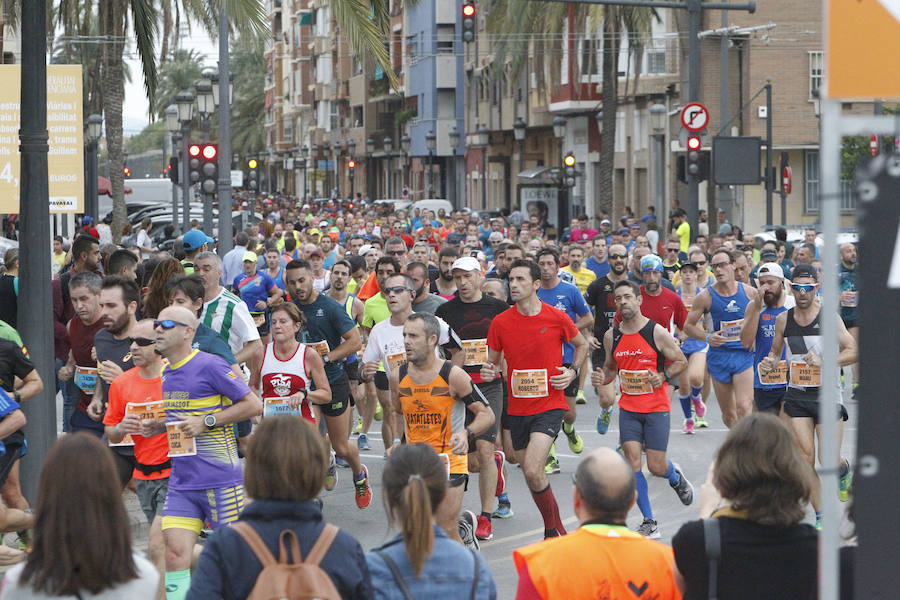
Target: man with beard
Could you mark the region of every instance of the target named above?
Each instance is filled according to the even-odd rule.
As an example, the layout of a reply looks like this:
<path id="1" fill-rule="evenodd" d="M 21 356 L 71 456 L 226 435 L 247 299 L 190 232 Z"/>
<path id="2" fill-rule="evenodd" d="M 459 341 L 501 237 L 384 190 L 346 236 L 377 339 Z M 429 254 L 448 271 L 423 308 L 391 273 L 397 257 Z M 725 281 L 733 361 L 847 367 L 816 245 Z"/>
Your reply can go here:
<path id="1" fill-rule="evenodd" d="M 104 415 L 110 385 L 114 379 L 134 366 L 131 351 L 131 332 L 136 324 L 136 312 L 139 304 L 140 290 L 134 281 L 121 276 L 111 276 L 104 279 L 100 291 L 100 314 L 104 328 L 96 332 L 94 339 L 98 375 L 97 386 L 87 410 L 88 416 L 99 423 Z M 115 461 L 120 481 L 123 488 L 130 480 L 136 464 L 132 446 L 113 446 Z"/>
<path id="2" fill-rule="evenodd" d="M 842 320 L 849 333 L 858 343 L 859 337 L 859 329 L 856 323 L 859 297 L 857 282 L 857 250 L 855 244 L 851 243 L 841 244 L 840 251 L 841 261 L 839 266 L 840 314 Z M 858 384 L 858 363 L 854 363 L 852 367 L 853 371 L 853 394 L 855 395 Z"/>
<path id="3" fill-rule="evenodd" d="M 606 354 L 603 342 L 606 331 L 613 326 L 616 313 L 614 294 L 615 283 L 627 279 L 626 269 L 628 257 L 625 245 L 617 244 L 609 247 L 608 260 L 609 272 L 589 285 L 585 296 L 586 302 L 595 312 L 593 335 L 588 339 L 591 352 L 591 362 L 594 369 L 604 364 Z M 611 383 L 596 388 L 601 409 L 596 425 L 598 433 L 602 435 L 608 431 L 611 418 L 611 409 L 615 400 L 615 392 Z M 594 239 L 594 244 L 601 240 L 605 248 L 605 241 L 598 237 Z"/>
<path id="4" fill-rule="evenodd" d="M 459 251 L 454 247 L 447 246 L 441 249 L 438 255 L 439 259 L 438 264 L 440 270 L 439 277 L 431 283 L 430 292 L 438 295 L 446 300 L 453 298 L 456 293 L 456 286 L 453 280 L 451 269 L 452 265 L 459 256 Z"/>
<path id="5" fill-rule="evenodd" d="M 640 287 L 642 300 L 640 310 L 643 315 L 660 325 L 674 337 L 677 329 L 684 329 L 686 320 L 688 314 L 683 302 L 677 293 L 663 286 L 663 282 L 668 281 L 663 275 L 663 264 L 661 259 L 654 254 L 648 254 L 642 258 L 639 264 L 642 282 Z M 621 322 L 621 315 L 617 314 L 615 318 L 615 323 Z"/>
<path id="6" fill-rule="evenodd" d="M 411 262 L 406 267 L 406 274 L 413 279 L 416 288 L 413 303 L 413 312 L 422 312 L 430 314 L 436 314 L 436 309 L 448 301 L 439 295 L 428 292 L 428 271 L 427 266 L 422 263 L 416 262 Z"/>
<path id="7" fill-rule="evenodd" d="M 784 276 L 782 268 L 775 262 L 762 264 L 758 271 L 759 294 L 747 307 L 741 332 L 741 341 L 746 348 L 755 344 L 754 364 L 758 366 L 769 353 L 774 339 L 777 316 L 795 305 L 793 296 L 786 294 L 783 288 Z M 758 369 L 754 369 L 754 401 L 759 412 L 770 412 L 776 415 L 780 414 L 787 383 L 787 364 L 783 350 L 779 359 L 779 368 L 765 377 L 761 377 Z"/>

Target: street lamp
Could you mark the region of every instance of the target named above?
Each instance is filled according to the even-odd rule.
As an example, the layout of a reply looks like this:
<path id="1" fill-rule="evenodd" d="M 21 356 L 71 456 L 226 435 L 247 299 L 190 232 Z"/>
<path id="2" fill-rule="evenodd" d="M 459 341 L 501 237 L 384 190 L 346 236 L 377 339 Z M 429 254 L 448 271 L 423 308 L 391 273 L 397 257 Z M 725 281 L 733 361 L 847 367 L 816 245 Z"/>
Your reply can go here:
<path id="1" fill-rule="evenodd" d="M 184 91 L 176 95 L 175 101 L 178 113 L 178 119 L 181 124 L 182 144 L 183 149 L 182 162 L 182 174 L 181 178 L 183 195 L 182 200 L 182 232 L 187 232 L 189 227 L 190 211 L 190 175 L 188 151 L 190 144 L 190 133 L 193 116 L 194 96 L 190 92 Z M 173 213 L 173 225 L 175 215 Z"/>
<path id="2" fill-rule="evenodd" d="M 518 117 L 513 126 L 514 137 L 518 144 L 519 152 L 519 172 L 521 173 L 524 169 L 524 143 L 527 125 L 521 117 Z"/>
<path id="3" fill-rule="evenodd" d="M 210 135 L 210 122 L 209 118 L 215 110 L 215 106 L 213 94 L 213 87 L 210 81 L 206 79 L 196 81 L 195 86 L 197 105 L 202 121 L 203 141 L 209 143 Z"/>
<path id="4" fill-rule="evenodd" d="M 393 147 L 393 142 L 392 137 L 386 136 L 383 141 L 383 148 L 387 157 L 386 180 L 386 186 L 387 198 L 391 198 L 391 163 Z"/>
<path id="5" fill-rule="evenodd" d="M 404 134 L 401 138 L 401 147 L 404 157 L 404 168 L 405 172 L 402 178 L 404 183 L 404 187 L 408 190 L 410 184 L 409 167 L 409 154 L 411 146 L 411 140 L 408 134 Z"/>
<path id="6" fill-rule="evenodd" d="M 666 106 L 660 103 L 655 103 L 649 107 L 650 119 L 650 126 L 653 132 L 657 147 L 656 152 L 656 209 L 662 214 L 664 193 L 664 132 L 666 123 L 667 111 Z"/>
<path id="7" fill-rule="evenodd" d="M 371 201 L 374 196 L 373 183 L 374 177 L 374 173 L 372 155 L 375 150 L 375 141 L 371 138 L 367 138 L 365 143 L 367 179 L 366 183 L 367 189 L 366 194 Z"/>
<path id="8" fill-rule="evenodd" d="M 87 120 L 87 142 L 88 164 L 88 173 L 86 191 L 85 214 L 93 217 L 97 222 L 99 215 L 98 184 L 98 161 L 97 156 L 99 139 L 102 133 L 102 126 L 103 120 L 101 115 L 95 114 L 91 114 Z"/>
<path id="9" fill-rule="evenodd" d="M 178 156 L 178 150 L 176 144 L 176 136 L 180 136 L 179 132 L 180 126 L 178 115 L 178 107 L 174 104 L 170 104 L 165 111 L 167 128 L 170 133 L 172 145 L 172 156 Z M 172 224 L 177 224 L 178 206 L 177 190 L 175 184 L 172 187 Z M 184 186 L 184 182 L 178 177 L 180 183 Z M 175 167 L 177 170 L 177 161 Z"/>
<path id="10" fill-rule="evenodd" d="M 433 174 L 433 156 L 436 146 L 436 134 L 431 130 L 429 130 L 425 137 L 426 145 L 428 152 L 428 170 L 429 172 L 428 181 L 427 198 L 434 198 Z"/>
<path id="11" fill-rule="evenodd" d="M 484 123 L 477 132 L 477 145 L 481 147 L 482 161 L 482 199 L 481 206 L 482 210 L 486 209 L 486 196 L 487 174 L 487 162 L 486 153 L 490 140 L 490 131 Z"/>
<path id="12" fill-rule="evenodd" d="M 215 106 L 218 107 L 220 103 L 219 76 L 218 70 L 214 68 L 210 68 L 211 73 L 208 78 L 211 82 L 213 89 L 213 94 Z M 229 105 L 230 107 L 233 96 L 234 74 L 232 71 L 229 75 L 228 95 L 229 93 Z"/>

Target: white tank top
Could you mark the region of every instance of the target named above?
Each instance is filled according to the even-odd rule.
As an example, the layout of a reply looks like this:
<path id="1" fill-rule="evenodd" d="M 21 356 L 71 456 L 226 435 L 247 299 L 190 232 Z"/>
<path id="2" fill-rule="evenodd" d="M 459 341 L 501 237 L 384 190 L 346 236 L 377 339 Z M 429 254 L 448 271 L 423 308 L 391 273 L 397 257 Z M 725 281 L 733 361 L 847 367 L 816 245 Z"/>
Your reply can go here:
<path id="1" fill-rule="evenodd" d="M 306 345 L 300 342 L 293 355 L 283 360 L 276 356 L 273 341 L 266 346 L 260 373 L 263 400 L 265 405 L 264 415 L 292 412 L 284 408 L 279 408 L 277 399 L 287 397 L 298 392 L 303 389 L 312 390 L 312 381 L 306 369 L 305 358 Z M 302 402 L 300 415 L 309 420 L 315 422 L 309 400 Z"/>

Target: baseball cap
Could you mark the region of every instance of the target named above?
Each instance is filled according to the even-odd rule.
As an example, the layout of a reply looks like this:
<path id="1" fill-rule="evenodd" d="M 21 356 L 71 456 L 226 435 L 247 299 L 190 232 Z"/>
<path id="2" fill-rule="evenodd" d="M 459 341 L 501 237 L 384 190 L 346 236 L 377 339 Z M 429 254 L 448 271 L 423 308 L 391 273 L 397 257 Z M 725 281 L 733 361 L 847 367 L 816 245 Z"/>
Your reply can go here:
<path id="1" fill-rule="evenodd" d="M 82 219 L 82 224 L 84 225 L 88 225 L 93 223 L 94 221 L 93 217 L 89 215 L 85 215 Z"/>
<path id="2" fill-rule="evenodd" d="M 458 269 L 466 271 L 480 271 L 481 267 L 480 264 L 476 258 L 469 256 L 461 257 L 455 260 L 451 267 L 451 271 Z"/>
<path id="3" fill-rule="evenodd" d="M 774 262 L 770 262 L 772 263 L 767 263 L 761 266 L 760 267 L 757 272 L 757 277 L 768 276 L 777 277 L 775 278 L 784 279 L 784 274 L 783 270 L 780 265 Z"/>
<path id="4" fill-rule="evenodd" d="M 656 271 L 663 272 L 663 267 L 662 260 L 656 254 L 648 254 L 641 259 L 640 268 L 641 273 L 652 271 Z"/>
<path id="5" fill-rule="evenodd" d="M 496 241 L 500 241 L 503 239 L 503 235 L 501 232 L 495 231 L 489 235 L 489 241 L 493 242 Z"/>
<path id="6" fill-rule="evenodd" d="M 690 269 L 697 271 L 698 269 L 697 265 L 691 262 L 686 262 L 682 264 L 681 263 L 679 270 Z"/>
<path id="7" fill-rule="evenodd" d="M 183 246 L 185 251 L 192 251 L 198 249 L 205 244 L 214 244 L 216 240 L 206 235 L 202 230 L 194 229 L 187 232 L 183 237 Z"/>
<path id="8" fill-rule="evenodd" d="M 250 261 L 251 262 L 258 262 L 258 257 L 256 253 L 248 250 L 244 253 L 242 258 L 242 262 Z"/>
<path id="9" fill-rule="evenodd" d="M 315 248 L 309 252 L 309 256 L 317 255 L 321 257 L 325 256 L 320 248 Z"/>
<path id="10" fill-rule="evenodd" d="M 768 250 L 760 253 L 760 263 L 766 263 L 771 262 L 773 263 L 777 261 L 777 253 L 774 251 Z"/>
<path id="11" fill-rule="evenodd" d="M 607 225 L 611 225 L 611 223 L 609 219 L 604 219 L 600 221 L 600 225 L 604 225 L 605 224 Z"/>
<path id="12" fill-rule="evenodd" d="M 366 254 L 374 249 L 374 246 L 373 246 L 369 244 L 365 244 L 360 247 L 358 256 L 364 257 Z"/>
<path id="13" fill-rule="evenodd" d="M 319 223 L 319 227 L 321 228 L 325 228 L 329 227 L 329 222 L 324 220 Z"/>
<path id="14" fill-rule="evenodd" d="M 806 264 L 799 264 L 793 268 L 792 273 L 792 279 L 795 280 L 801 277 L 808 277 L 817 280 L 817 274 L 816 270 L 812 265 Z"/>
<path id="15" fill-rule="evenodd" d="M 317 228 L 311 228 L 306 232 L 310 235 L 317 235 L 321 236 L 321 231 Z"/>

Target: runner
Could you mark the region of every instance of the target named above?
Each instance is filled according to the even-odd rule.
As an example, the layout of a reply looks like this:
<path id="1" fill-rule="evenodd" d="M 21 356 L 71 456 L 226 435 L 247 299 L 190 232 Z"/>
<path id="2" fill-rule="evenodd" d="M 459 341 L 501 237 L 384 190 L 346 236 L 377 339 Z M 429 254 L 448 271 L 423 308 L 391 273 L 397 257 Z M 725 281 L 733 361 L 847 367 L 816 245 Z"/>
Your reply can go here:
<path id="1" fill-rule="evenodd" d="M 405 273 L 412 278 L 416 287 L 416 294 L 413 303 L 413 312 L 423 312 L 431 314 L 436 314 L 436 309 L 448 301 L 437 294 L 429 293 L 428 267 L 424 263 L 414 262 L 407 263 Z"/>
<path id="2" fill-rule="evenodd" d="M 402 330 L 403 346 L 406 360 L 390 371 L 391 394 L 398 400 L 393 406 L 396 432 L 403 429 L 407 443 L 425 443 L 433 447 L 446 461 L 449 479 L 447 493 L 436 509 L 435 520 L 450 537 L 475 550 L 479 548 L 474 529 L 475 520 L 471 510 L 460 515 L 463 496 L 469 479 L 466 459 L 469 437 L 475 438 L 491 428 L 494 418 L 487 401 L 466 372 L 451 363 L 438 357 L 437 346 L 447 326 L 438 318 L 425 312 L 407 315 Z M 395 439 L 387 454 L 399 446 L 401 440 Z M 466 416 L 470 412 L 472 416 L 471 423 L 465 426 Z M 399 282 L 401 277 L 394 277 L 390 280 Z M 372 332 L 384 330 L 383 325 Z M 391 300 L 399 297 L 391 293 Z M 412 295 L 400 292 L 404 297 Z"/>
<path id="3" fill-rule="evenodd" d="M 482 380 L 489 383 L 500 377 L 501 354 L 506 361 L 509 398 L 507 420 L 517 461 L 522 467 L 528 487 L 544 521 L 545 538 L 564 535 L 565 531 L 545 469 L 549 456 L 549 452 L 562 424 L 564 415 L 569 407 L 563 392 L 578 377 L 575 369 L 563 366 L 563 347 L 566 342 L 574 343 L 573 363 L 581 363 L 587 351 L 587 344 L 570 318 L 559 310 L 542 302 L 536 294 L 541 285 L 542 270 L 533 261 L 515 260 L 509 271 L 510 295 L 516 305 L 493 319 L 488 334 L 488 359 L 481 369 Z"/>
<path id="4" fill-rule="evenodd" d="M 753 354 L 741 343 L 740 334 L 747 303 L 755 299 L 758 294 L 752 287 L 736 281 L 734 277 L 734 254 L 725 248 L 719 248 L 712 254 L 711 265 L 715 274 L 716 282 L 708 288 L 702 290 L 695 298 L 683 329 L 690 337 L 707 342 L 710 346 L 707 357 L 708 368 L 725 425 L 729 428 L 739 419 L 750 413 L 753 399 Z M 707 313 L 712 317 L 712 331 L 708 333 L 698 324 L 701 317 Z"/>
<path id="5" fill-rule="evenodd" d="M 443 319 L 460 338 L 462 349 L 451 352 L 452 362 L 466 371 L 474 384 L 487 401 L 493 413 L 495 423 L 475 439 L 468 449 L 474 456 L 479 476 L 479 489 L 481 501 L 481 513 L 477 517 L 476 537 L 480 540 L 492 539 L 491 515 L 495 498 L 504 492 L 505 484 L 503 472 L 505 465 L 505 455 L 502 449 L 502 439 L 497 434 L 502 422 L 504 382 L 500 378 L 490 383 L 481 381 L 480 369 L 487 357 L 487 337 L 490 325 L 494 318 L 508 309 L 508 305 L 503 301 L 484 295 L 480 289 L 484 280 L 478 260 L 471 257 L 461 257 L 452 264 L 451 270 L 457 290 L 457 296 L 437 308 L 435 315 Z M 467 413 L 467 423 L 471 419 Z"/>
<path id="6" fill-rule="evenodd" d="M 777 368 L 783 349 L 788 367 L 787 389 L 784 398 L 784 412 L 790 419 L 790 425 L 809 464 L 814 470 L 816 454 L 816 438 L 819 440 L 819 458 L 822 462 L 819 391 L 822 386 L 821 369 L 823 342 L 820 330 L 820 308 L 815 299 L 818 284 L 815 270 L 811 265 L 799 264 L 793 268 L 792 288 L 796 306 L 777 316 L 771 351 L 759 365 L 760 376 L 768 375 Z M 857 345 L 842 322 L 838 319 L 839 364 L 846 367 L 857 360 Z M 841 456 L 839 491 L 841 501 L 849 500 L 851 481 L 849 461 Z M 844 421 L 848 420 L 847 410 L 842 403 L 838 405 L 837 426 L 837 449 L 841 447 Z M 816 527 L 821 529 L 821 490 L 818 485 L 813 488 L 812 504 L 816 512 Z M 830 385 L 839 386 L 839 381 L 833 381 Z"/>
<path id="7" fill-rule="evenodd" d="M 621 393 L 619 424 L 621 441 L 626 458 L 634 470 L 637 484 L 637 504 L 644 518 L 637 531 L 648 538 L 660 538 L 658 523 L 653 517 L 647 482 L 642 470 L 642 445 L 646 452 L 648 469 L 656 476 L 666 478 L 684 505 L 691 505 L 693 498 L 693 488 L 678 465 L 667 459 L 666 454 L 669 436 L 670 406 L 667 379 L 680 374 L 687 367 L 687 361 L 670 332 L 641 313 L 642 294 L 639 287 L 628 281 L 619 281 L 614 291 L 617 310 L 622 319 L 621 324 L 606 332 L 603 343 L 607 353 L 603 368 L 595 368 L 591 378 L 593 384 L 599 386 L 606 384 L 619 376 Z M 666 360 L 671 364 L 664 368 Z"/>
<path id="8" fill-rule="evenodd" d="M 688 367 L 679 375 L 678 382 L 679 401 L 684 414 L 683 433 L 688 434 L 693 434 L 695 425 L 699 427 L 708 427 L 708 423 L 705 418 L 706 406 L 702 398 L 702 391 L 707 364 L 706 360 L 709 344 L 690 337 L 681 329 L 678 333 L 678 338 L 681 344 L 681 349 L 688 361 Z M 686 310 L 690 311 L 693 302 L 699 292 L 697 281 L 698 266 L 694 263 L 688 262 L 681 265 L 679 272 L 680 280 L 678 291 Z"/>
<path id="9" fill-rule="evenodd" d="M 445 246 L 438 252 L 438 258 L 439 276 L 431 282 L 430 293 L 434 293 L 448 301 L 456 294 L 456 289 L 451 272 L 452 265 L 459 256 L 459 252 L 455 247 L 449 246 Z"/>
<path id="10" fill-rule="evenodd" d="M 598 279 L 603 277 L 609 273 L 611 267 L 608 261 L 607 252 L 607 239 L 602 235 L 597 235 L 591 242 L 592 255 L 585 261 L 584 266 L 593 271 L 596 275 Z"/>
<path id="11" fill-rule="evenodd" d="M 193 547 L 204 524 L 208 522 L 214 530 L 235 520 L 244 504 L 241 468 L 237 453 L 237 442 L 232 424 L 262 414 L 262 405 L 259 399 L 220 357 L 193 350 L 191 346 L 198 320 L 187 308 L 171 306 L 162 310 L 154 326 L 157 349 L 169 362 L 161 375 L 166 422 L 147 419 L 142 422 L 142 435 L 148 437 L 166 432 L 172 461 L 167 499 L 163 511 L 162 527 L 166 550 L 166 600 L 183 600 L 190 586 L 190 569 Z"/>
<path id="12" fill-rule="evenodd" d="M 329 441 L 336 455 L 348 463 L 352 470 L 358 508 L 363 509 L 369 506 L 371 498 L 367 468 L 360 462 L 358 448 L 349 443 L 350 425 L 349 417 L 345 414 L 350 408 L 350 383 L 344 368 L 344 362 L 347 356 L 354 354 L 361 348 L 361 339 L 355 323 L 342 306 L 327 296 L 315 290 L 312 267 L 307 261 L 295 260 L 287 264 L 286 271 L 287 284 L 296 305 L 306 317 L 305 342 L 315 349 L 321 356 L 331 392 L 330 402 L 319 406 L 328 433 Z M 334 463 L 329 468 L 328 477 L 337 481 L 337 473 Z"/>
<path id="13" fill-rule="evenodd" d="M 580 332 L 589 332 L 593 319 L 591 312 L 582 295 L 574 285 L 560 281 L 558 274 L 560 263 L 559 254 L 553 248 L 546 248 L 537 252 L 537 261 L 541 274 L 541 286 L 537 291 L 537 295 L 540 300 L 564 312 L 572 321 Z M 564 396 L 569 407 L 564 417 L 562 429 L 568 440 L 569 449 L 579 455 L 583 450 L 583 441 L 575 429 L 576 411 L 576 402 L 584 403 L 584 393 L 579 388 L 579 380 L 577 376 L 564 391 Z M 563 345 L 563 366 L 572 367 L 577 371 L 583 368 L 587 353 L 586 342 L 584 351 L 579 356 L 580 361 L 574 362 L 575 347 L 566 341 Z M 559 463 L 555 457 L 555 446 L 551 446 L 547 468 L 549 474 L 559 472 Z M 584 337 L 579 337 L 581 343 L 585 342 Z"/>
<path id="14" fill-rule="evenodd" d="M 840 307 L 840 314 L 845 326 L 858 345 L 859 339 L 859 328 L 857 324 L 858 314 L 859 294 L 857 280 L 857 252 L 856 245 L 852 243 L 841 244 L 840 251 L 841 261 L 839 271 Z M 853 380 L 853 395 L 854 399 L 859 383 L 859 364 L 855 362 L 852 366 Z"/>
<path id="15" fill-rule="evenodd" d="M 586 267 L 584 263 L 584 248 L 577 244 L 573 244 L 568 247 L 568 264 L 562 267 L 562 270 L 572 275 L 576 286 L 582 294 L 586 293 L 588 287 L 597 277 L 594 271 Z"/>
<path id="16" fill-rule="evenodd" d="M 282 301 L 284 292 L 265 271 L 258 273 L 258 258 L 255 252 L 247 251 L 243 258 L 243 273 L 235 278 L 233 282 L 233 288 L 246 304 L 259 334 L 263 344 L 267 343 L 270 339 L 268 309 Z"/>

